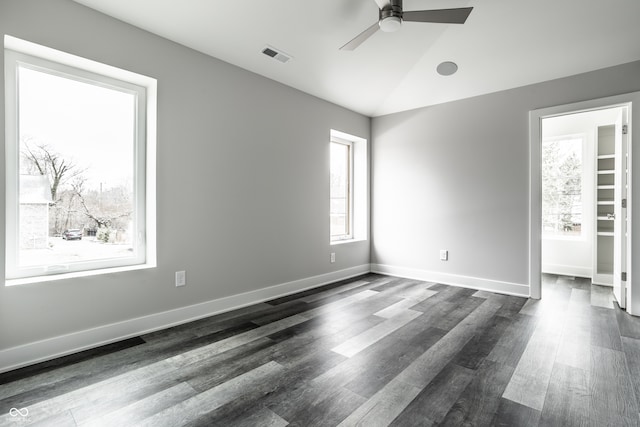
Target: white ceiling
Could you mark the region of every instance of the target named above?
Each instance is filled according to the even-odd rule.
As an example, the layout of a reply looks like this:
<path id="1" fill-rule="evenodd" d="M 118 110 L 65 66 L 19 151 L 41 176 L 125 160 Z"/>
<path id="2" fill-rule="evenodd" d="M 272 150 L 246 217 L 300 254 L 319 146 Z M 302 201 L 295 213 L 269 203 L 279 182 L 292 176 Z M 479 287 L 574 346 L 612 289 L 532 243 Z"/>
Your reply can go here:
<path id="1" fill-rule="evenodd" d="M 379 31 L 353 52 L 338 50 L 341 46 L 378 20 L 378 9 L 374 0 L 226 0 L 74 0 L 80 3 L 166 38 L 334 103 L 369 116 L 377 116 L 474 96 L 612 66 L 640 59 L 640 1 L 636 0 L 482 0 L 404 0 L 404 11 L 472 6 L 474 10 L 464 25 L 451 25 L 405 22 L 397 33 L 384 33 Z M 283 64 L 260 53 L 267 44 L 290 54 L 295 59 Z M 436 73 L 436 66 L 443 61 L 455 61 L 460 68 L 454 76 L 444 77 Z"/>

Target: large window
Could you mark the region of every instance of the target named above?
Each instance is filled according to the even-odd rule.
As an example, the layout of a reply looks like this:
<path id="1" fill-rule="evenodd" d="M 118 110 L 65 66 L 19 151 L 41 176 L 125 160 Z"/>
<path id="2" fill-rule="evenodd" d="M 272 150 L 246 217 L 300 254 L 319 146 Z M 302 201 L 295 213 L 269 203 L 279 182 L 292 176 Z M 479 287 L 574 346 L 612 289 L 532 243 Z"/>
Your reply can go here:
<path id="1" fill-rule="evenodd" d="M 542 141 L 542 217 L 543 233 L 547 236 L 581 236 L 583 223 L 582 179 L 583 173 L 583 139 L 579 137 L 568 137 Z"/>
<path id="2" fill-rule="evenodd" d="M 7 153 L 7 227 L 6 270 L 7 280 L 148 264 L 150 260 L 147 246 L 151 230 L 147 228 L 148 210 L 154 208 L 147 203 L 147 183 L 149 179 L 147 131 L 147 86 L 112 77 L 108 73 L 111 67 L 104 66 L 105 74 L 7 49 L 5 53 Z"/>
<path id="3" fill-rule="evenodd" d="M 352 236 L 352 210 L 353 202 L 352 198 L 353 168 L 353 144 L 349 141 L 332 138 L 330 146 L 330 235 L 332 241 L 350 239 Z"/>

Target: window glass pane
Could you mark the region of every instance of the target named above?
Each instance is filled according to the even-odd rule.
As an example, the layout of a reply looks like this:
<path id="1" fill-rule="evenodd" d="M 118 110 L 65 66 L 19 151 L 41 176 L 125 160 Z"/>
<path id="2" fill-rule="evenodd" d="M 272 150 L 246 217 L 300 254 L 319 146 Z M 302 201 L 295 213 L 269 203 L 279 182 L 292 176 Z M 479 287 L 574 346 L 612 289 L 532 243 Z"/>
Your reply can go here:
<path id="1" fill-rule="evenodd" d="M 22 267 L 76 263 L 96 260 L 133 257 L 136 250 L 133 237 L 136 212 L 134 200 L 135 169 L 134 160 L 136 137 L 136 94 L 112 88 L 102 84 L 77 80 L 53 72 L 22 66 L 18 68 L 19 138 L 19 243 L 18 265 Z"/>
<path id="2" fill-rule="evenodd" d="M 348 234 L 347 224 L 347 220 L 346 215 L 337 214 L 333 214 L 330 216 L 331 222 L 331 236 L 333 237 L 344 236 Z"/>
<path id="3" fill-rule="evenodd" d="M 332 239 L 348 238 L 350 234 L 350 185 L 351 179 L 350 175 L 351 151 L 351 145 L 333 142 L 330 145 L 330 234 Z"/>
<path id="4" fill-rule="evenodd" d="M 580 236 L 582 232 L 583 205 L 582 200 L 582 174 L 583 170 L 582 157 L 582 148 L 583 142 L 581 138 L 564 139 L 543 141 L 542 148 L 542 213 L 543 231 L 544 235 L 569 236 Z"/>
<path id="5" fill-rule="evenodd" d="M 347 200 L 344 198 L 334 198 L 331 200 L 331 204 L 330 209 L 331 207 L 330 213 L 336 215 L 342 215 L 346 214 L 347 210 Z"/>

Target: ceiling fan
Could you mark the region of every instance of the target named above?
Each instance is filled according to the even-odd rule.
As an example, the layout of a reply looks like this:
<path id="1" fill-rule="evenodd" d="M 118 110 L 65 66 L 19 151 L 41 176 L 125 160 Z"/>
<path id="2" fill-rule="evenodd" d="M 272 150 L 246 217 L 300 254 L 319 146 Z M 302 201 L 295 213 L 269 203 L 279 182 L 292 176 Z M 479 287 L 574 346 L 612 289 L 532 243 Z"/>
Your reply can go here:
<path id="1" fill-rule="evenodd" d="M 433 23 L 440 23 L 463 24 L 473 9 L 472 7 L 446 9 L 411 11 L 403 11 L 402 4 L 402 0 L 374 0 L 377 4 L 379 8 L 379 20 L 374 24 L 339 49 L 350 51 L 354 50 L 368 38 L 380 29 L 386 32 L 394 32 L 399 29 L 403 21 Z"/>

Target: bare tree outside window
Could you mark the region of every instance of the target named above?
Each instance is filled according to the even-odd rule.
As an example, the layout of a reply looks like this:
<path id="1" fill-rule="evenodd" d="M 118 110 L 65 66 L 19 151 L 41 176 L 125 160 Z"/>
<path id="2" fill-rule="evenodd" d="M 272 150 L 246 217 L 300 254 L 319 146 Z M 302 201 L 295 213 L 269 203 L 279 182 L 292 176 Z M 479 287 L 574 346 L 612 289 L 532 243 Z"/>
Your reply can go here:
<path id="1" fill-rule="evenodd" d="M 583 140 L 579 138 L 567 138 L 543 141 L 542 146 L 542 211 L 543 233 L 548 236 L 580 236 L 582 232 L 583 211 L 582 194 L 582 148 Z"/>
<path id="2" fill-rule="evenodd" d="M 133 190 L 134 173 L 135 95 L 118 90 L 30 68 L 21 68 L 19 84 L 20 102 L 19 108 L 20 156 L 19 170 L 22 177 L 39 176 L 46 178 L 50 197 L 47 210 L 21 209 L 19 233 L 30 236 L 34 234 L 33 225 L 48 222 L 47 247 L 25 244 L 20 247 L 20 265 L 47 265 L 131 256 L 133 232 L 134 197 Z M 67 230 L 79 230 L 82 238 L 73 240 L 65 238 Z M 47 218 L 30 218 L 26 215 L 47 216 Z"/>
<path id="3" fill-rule="evenodd" d="M 21 165 L 24 170 L 20 173 L 31 175 L 43 175 L 49 178 L 51 198 L 53 202 L 58 201 L 58 188 L 70 179 L 82 173 L 82 172 L 73 161 L 64 158 L 53 149 L 45 144 L 31 141 L 25 137 L 21 144 L 22 149 L 21 154 L 24 158 Z"/>

